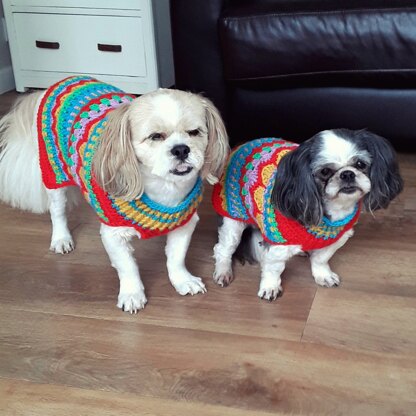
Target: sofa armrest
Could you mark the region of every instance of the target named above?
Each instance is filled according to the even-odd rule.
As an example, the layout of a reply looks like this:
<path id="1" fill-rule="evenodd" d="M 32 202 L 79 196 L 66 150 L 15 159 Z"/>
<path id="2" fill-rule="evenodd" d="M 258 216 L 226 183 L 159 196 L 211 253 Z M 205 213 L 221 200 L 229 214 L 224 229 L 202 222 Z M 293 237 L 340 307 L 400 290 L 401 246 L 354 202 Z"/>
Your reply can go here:
<path id="1" fill-rule="evenodd" d="M 226 100 L 226 91 L 218 34 L 218 20 L 225 5 L 225 0 L 171 0 L 171 18 L 176 88 L 204 94 L 211 99 L 225 118 Z"/>

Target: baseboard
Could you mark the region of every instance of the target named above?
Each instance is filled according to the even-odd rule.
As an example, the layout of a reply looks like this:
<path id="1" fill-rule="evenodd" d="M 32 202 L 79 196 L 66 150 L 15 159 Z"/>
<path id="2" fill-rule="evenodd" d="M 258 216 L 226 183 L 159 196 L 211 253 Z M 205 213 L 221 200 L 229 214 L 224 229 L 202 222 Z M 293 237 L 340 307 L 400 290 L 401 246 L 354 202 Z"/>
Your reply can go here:
<path id="1" fill-rule="evenodd" d="M 2 94 L 5 92 L 16 89 L 15 88 L 15 83 L 13 73 L 12 66 L 7 66 L 9 67 L 1 68 L 0 71 L 0 94 Z"/>

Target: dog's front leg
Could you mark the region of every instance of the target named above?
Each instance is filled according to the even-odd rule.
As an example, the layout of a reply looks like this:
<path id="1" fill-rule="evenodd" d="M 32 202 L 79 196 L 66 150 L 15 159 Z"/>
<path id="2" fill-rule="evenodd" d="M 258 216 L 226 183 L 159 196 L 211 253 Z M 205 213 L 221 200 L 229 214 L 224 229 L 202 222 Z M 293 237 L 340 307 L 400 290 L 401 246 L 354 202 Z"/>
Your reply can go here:
<path id="1" fill-rule="evenodd" d="M 120 288 L 117 306 L 127 312 L 136 313 L 141 309 L 143 309 L 147 301 L 144 290 L 144 287 L 140 277 L 138 266 L 133 256 L 133 248 L 130 243 L 131 238 L 138 234 L 134 229 L 127 227 L 111 227 L 101 223 L 100 232 L 103 244 L 111 261 L 111 264 L 117 271 L 120 282 Z"/>
<path id="2" fill-rule="evenodd" d="M 170 232 L 167 236 L 167 241 L 165 250 L 167 258 L 167 266 L 169 278 L 171 283 L 180 295 L 203 293 L 207 292 L 205 286 L 201 279 L 190 274 L 185 265 L 185 258 L 191 239 L 194 230 L 199 219 L 198 215 L 195 213 L 188 223 Z"/>
<path id="3" fill-rule="evenodd" d="M 351 229 L 344 234 L 340 239 L 333 244 L 327 247 L 317 250 L 312 251 L 310 257 L 312 273 L 316 283 L 321 286 L 331 287 L 334 286 L 338 286 L 340 282 L 339 276 L 330 269 L 328 262 L 338 249 L 342 247 L 353 234 L 353 230 Z"/>

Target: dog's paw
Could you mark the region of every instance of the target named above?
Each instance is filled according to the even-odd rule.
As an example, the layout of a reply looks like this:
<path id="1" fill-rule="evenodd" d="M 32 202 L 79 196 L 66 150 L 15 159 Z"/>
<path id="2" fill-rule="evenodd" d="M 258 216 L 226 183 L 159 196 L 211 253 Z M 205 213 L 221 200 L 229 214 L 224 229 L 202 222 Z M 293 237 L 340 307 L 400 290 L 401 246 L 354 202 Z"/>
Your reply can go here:
<path id="1" fill-rule="evenodd" d="M 331 271 L 328 273 L 316 275 L 314 275 L 315 282 L 319 285 L 325 287 L 330 287 L 337 286 L 340 284 L 340 280 L 339 276 L 335 273 Z"/>
<path id="2" fill-rule="evenodd" d="M 189 275 L 180 279 L 175 279 L 172 283 L 175 289 L 179 294 L 184 296 L 188 294 L 193 295 L 200 293 L 206 293 L 207 291 L 205 286 L 201 278 L 193 276 L 189 274 Z"/>
<path id="3" fill-rule="evenodd" d="M 215 270 L 213 275 L 213 279 L 215 283 L 222 287 L 227 287 L 234 279 L 233 272 L 231 267 L 229 263 L 218 262 L 220 263 L 216 263 Z"/>
<path id="4" fill-rule="evenodd" d="M 52 240 L 50 247 L 50 251 L 51 251 L 57 254 L 66 254 L 74 250 L 75 245 L 71 236 L 61 238 Z"/>
<path id="5" fill-rule="evenodd" d="M 258 297 L 262 299 L 270 301 L 270 302 L 275 300 L 282 295 L 282 288 L 279 282 L 273 282 L 267 281 L 269 282 L 261 282 L 260 287 L 258 293 Z"/>
<path id="6" fill-rule="evenodd" d="M 220 273 L 215 272 L 213 276 L 213 279 L 215 283 L 222 287 L 226 287 L 232 282 L 234 278 L 232 270 L 228 270 L 230 271 L 218 272 Z"/>
<path id="7" fill-rule="evenodd" d="M 137 314 L 138 311 L 144 308 L 147 302 L 147 299 L 143 291 L 139 291 L 134 293 L 119 293 L 117 307 L 121 309 L 126 312 Z"/>

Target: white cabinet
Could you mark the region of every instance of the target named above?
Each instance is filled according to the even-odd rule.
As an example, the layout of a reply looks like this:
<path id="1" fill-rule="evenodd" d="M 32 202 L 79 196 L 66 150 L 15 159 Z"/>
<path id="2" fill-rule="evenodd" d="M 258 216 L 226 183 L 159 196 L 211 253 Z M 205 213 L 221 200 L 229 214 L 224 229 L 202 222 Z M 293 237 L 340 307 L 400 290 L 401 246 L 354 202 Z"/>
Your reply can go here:
<path id="1" fill-rule="evenodd" d="M 162 87 L 171 87 L 174 83 L 173 60 L 170 29 L 169 0 L 3 0 L 8 35 L 17 90 L 24 91 L 28 88 L 44 88 L 70 75 L 81 74 L 91 75 L 131 93 L 141 94 Z"/>

